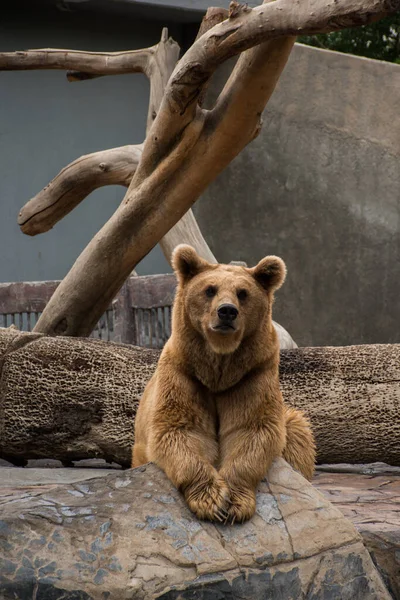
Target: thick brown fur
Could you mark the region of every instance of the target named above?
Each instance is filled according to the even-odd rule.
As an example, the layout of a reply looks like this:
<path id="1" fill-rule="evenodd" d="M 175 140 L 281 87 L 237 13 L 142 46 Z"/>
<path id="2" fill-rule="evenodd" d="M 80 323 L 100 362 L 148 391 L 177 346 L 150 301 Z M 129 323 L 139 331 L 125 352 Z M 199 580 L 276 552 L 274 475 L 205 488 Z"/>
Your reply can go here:
<path id="1" fill-rule="evenodd" d="M 190 246 L 180 245 L 174 252 L 173 263 L 178 279 L 178 288 L 173 310 L 172 334 L 163 351 L 154 375 L 148 384 L 140 403 L 136 419 L 132 467 L 151 461 L 159 465 L 178 489 L 182 491 L 190 508 L 199 518 L 222 521 L 241 522 L 252 517 L 256 507 L 256 489 L 259 482 L 267 473 L 273 459 L 281 455 L 308 479 L 312 477 L 315 459 L 315 446 L 308 420 L 298 411 L 284 405 L 279 386 L 279 346 L 272 320 L 273 293 L 283 284 L 286 273 L 284 262 L 275 256 L 266 257 L 253 269 L 241 266 L 209 264 L 198 256 Z M 236 307 L 238 313 L 231 328 L 221 328 L 217 310 L 225 304 Z"/>

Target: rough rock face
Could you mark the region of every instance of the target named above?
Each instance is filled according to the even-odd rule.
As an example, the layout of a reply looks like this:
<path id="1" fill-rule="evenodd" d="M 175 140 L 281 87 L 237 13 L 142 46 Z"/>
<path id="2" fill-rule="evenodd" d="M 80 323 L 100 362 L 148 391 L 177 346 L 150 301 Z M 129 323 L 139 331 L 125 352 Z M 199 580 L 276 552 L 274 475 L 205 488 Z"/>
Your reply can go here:
<path id="1" fill-rule="evenodd" d="M 160 352 L 92 340 L 61 337 L 49 338 L 36 334 L 21 333 L 14 329 L 0 329 L 0 455 L 7 459 L 56 458 L 67 464 L 77 459 L 99 457 L 124 465 L 129 465 L 133 434 L 133 423 L 137 405 L 144 388 L 155 368 Z M 305 411 L 311 419 L 317 443 L 319 462 L 368 462 L 381 461 L 400 465 L 400 345 L 376 345 L 339 348 L 303 348 L 281 352 L 281 385 L 284 397 L 287 402 Z"/>
<path id="2" fill-rule="evenodd" d="M 350 519 L 362 536 L 364 544 L 369 551 L 389 591 L 395 600 L 400 600 L 400 517 L 399 508 L 400 486 L 400 467 L 394 467 L 381 463 L 363 465 L 340 464 L 319 466 L 313 480 L 313 485 L 321 492 Z M 78 462 L 90 463 L 91 468 L 17 468 L 10 463 L 0 460 L 0 466 L 11 467 L 0 470 L 0 496 L 8 496 L 18 489 L 18 493 L 47 491 L 49 484 L 63 484 L 83 481 L 98 476 L 104 476 L 114 471 L 105 468 L 93 467 L 93 462 L 99 459 Z"/>
<path id="3" fill-rule="evenodd" d="M 333 505 L 339 508 L 343 514 L 351 520 L 361 534 L 364 542 L 394 599 L 400 600 L 400 468 L 391 468 L 386 465 L 378 467 L 371 466 L 368 470 L 370 474 L 354 473 L 347 473 L 317 472 L 314 478 L 313 483 Z"/>
<path id="4" fill-rule="evenodd" d="M 278 458 L 259 488 L 256 517 L 244 525 L 222 526 L 198 521 L 187 508 L 180 495 L 160 471 L 151 465 L 65 486 L 47 486 L 41 491 L 10 492 L 1 501 L 0 542 L 0 597 L 5 600 L 23 600 L 27 598 L 69 600 L 179 599 L 218 600 L 223 598 L 242 600 L 261 598 L 279 600 L 389 600 L 389 595 L 353 525 L 317 491 L 282 460 Z"/>

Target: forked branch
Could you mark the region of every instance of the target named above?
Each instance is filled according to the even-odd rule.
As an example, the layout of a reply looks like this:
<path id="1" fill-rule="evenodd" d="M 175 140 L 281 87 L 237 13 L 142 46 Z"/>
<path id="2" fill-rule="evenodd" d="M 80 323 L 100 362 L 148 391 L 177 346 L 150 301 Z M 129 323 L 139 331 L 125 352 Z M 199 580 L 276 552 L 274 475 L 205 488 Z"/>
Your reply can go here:
<path id="1" fill-rule="evenodd" d="M 34 236 L 49 230 L 59 221 L 70 212 L 92 192 L 97 189 L 109 185 L 120 185 L 128 188 L 141 157 L 142 145 L 129 145 L 117 148 L 85 155 L 66 166 L 53 180 L 21 209 L 18 218 L 18 223 L 23 233 Z M 216 262 L 216 258 L 209 248 L 200 230 L 192 211 L 190 209 L 182 218 L 164 237 L 160 243 L 165 256 L 169 261 L 175 247 L 181 243 L 187 243 L 191 245 L 209 262 Z"/>

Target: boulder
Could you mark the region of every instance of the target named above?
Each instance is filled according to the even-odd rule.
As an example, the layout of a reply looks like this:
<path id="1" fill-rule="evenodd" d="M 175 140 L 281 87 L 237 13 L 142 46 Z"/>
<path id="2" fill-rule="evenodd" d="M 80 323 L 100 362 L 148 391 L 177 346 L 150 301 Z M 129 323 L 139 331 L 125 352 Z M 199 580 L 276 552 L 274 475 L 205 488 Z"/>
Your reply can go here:
<path id="1" fill-rule="evenodd" d="M 361 539 L 351 522 L 320 493 L 281 459 L 277 459 L 259 488 L 256 514 L 251 521 L 242 525 L 227 526 L 198 521 L 187 508 L 181 496 L 157 467 L 151 465 L 65 485 L 45 485 L 40 488 L 3 490 L 0 507 L 0 596 L 3 600 L 35 598 L 39 600 L 127 600 L 132 599 L 195 600 L 253 600 L 259 598 L 277 600 L 389 600 L 390 596 Z"/>

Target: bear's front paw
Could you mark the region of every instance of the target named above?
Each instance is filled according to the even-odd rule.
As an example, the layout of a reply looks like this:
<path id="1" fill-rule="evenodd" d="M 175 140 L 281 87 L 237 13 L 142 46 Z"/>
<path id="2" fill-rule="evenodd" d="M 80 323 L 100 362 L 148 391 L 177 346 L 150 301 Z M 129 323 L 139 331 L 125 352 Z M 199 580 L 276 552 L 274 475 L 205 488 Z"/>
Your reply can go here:
<path id="1" fill-rule="evenodd" d="M 185 490 L 185 499 L 190 509 L 199 519 L 206 520 L 217 521 L 223 523 L 229 518 L 230 495 L 228 487 L 223 479 L 218 476 L 205 482 L 194 483 Z"/>
<path id="2" fill-rule="evenodd" d="M 242 523 L 250 519 L 254 515 L 256 508 L 256 498 L 254 490 L 231 490 L 231 503 L 228 511 L 229 515 L 227 520 L 227 524 Z"/>

